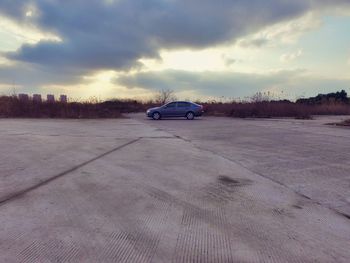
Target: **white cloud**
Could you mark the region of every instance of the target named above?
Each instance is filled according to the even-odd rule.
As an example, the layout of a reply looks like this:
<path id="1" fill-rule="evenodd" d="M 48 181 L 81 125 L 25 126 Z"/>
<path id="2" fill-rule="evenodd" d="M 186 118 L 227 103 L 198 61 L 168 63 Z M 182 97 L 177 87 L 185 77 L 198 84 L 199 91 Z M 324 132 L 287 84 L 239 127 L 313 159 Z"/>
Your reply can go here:
<path id="1" fill-rule="evenodd" d="M 56 41 L 57 42 L 61 41 L 60 37 L 57 36 L 49 32 L 45 32 L 40 30 L 34 26 L 27 23 L 22 23 L 14 21 L 0 15 L 0 36 L 1 40 L 0 47 L 0 51 L 14 51 L 19 47 L 24 44 L 35 44 L 42 40 Z M 25 15 L 28 17 L 33 15 L 32 11 L 27 11 L 28 14 Z"/>
<path id="2" fill-rule="evenodd" d="M 274 47 L 280 44 L 293 44 L 297 43 L 301 36 L 306 33 L 315 29 L 319 28 L 322 24 L 319 14 L 315 12 L 308 12 L 307 14 L 299 18 L 285 22 L 281 22 L 267 27 L 258 32 L 243 38 L 242 38 L 237 42 L 239 46 L 244 47 L 251 48 L 253 47 L 258 48 L 263 46 L 267 46 Z"/>
<path id="3" fill-rule="evenodd" d="M 302 56 L 303 52 L 300 48 L 298 51 L 294 52 L 281 55 L 280 60 L 282 62 L 288 62 L 293 61 Z"/>
<path id="4" fill-rule="evenodd" d="M 64 41 L 59 43 L 50 41 L 41 41 L 33 45 L 23 45 L 14 52 L 6 53 L 9 59 L 39 64 L 54 70 L 58 67 L 83 68 L 90 70 L 112 69 L 127 70 L 140 66 L 139 60 L 143 58 L 158 58 L 160 50 L 176 50 L 185 48 L 198 50 L 226 44 L 244 36 L 275 24 L 300 17 L 314 8 L 317 9 L 325 3 L 316 4 L 316 0 L 307 1 L 303 0 L 286 1 L 270 0 L 266 4 L 262 1 L 252 1 L 248 4 L 245 0 L 221 1 L 219 5 L 211 0 L 178 0 L 174 1 L 156 0 L 150 1 L 146 0 L 90 1 L 87 5 L 86 1 L 74 0 L 64 2 L 57 0 L 44 1 L 36 0 L 30 1 L 31 5 L 25 4 L 20 0 L 13 0 L 0 3 L 0 13 L 10 17 L 20 23 L 25 22 L 43 30 L 57 33 Z M 267 40 L 277 35 L 287 35 L 292 30 L 296 31 L 304 27 L 301 22 L 297 23 L 285 24 L 286 30 L 280 27 L 270 29 L 263 33 Z M 260 40 L 255 40 L 255 44 L 261 44 Z M 310 3 L 315 1 L 315 7 Z"/>
<path id="5" fill-rule="evenodd" d="M 15 64 L 16 63 L 12 61 L 7 59 L 8 58 L 2 57 L 0 54 L 0 70 L 1 68 L 1 67 L 6 66 L 10 66 Z"/>
<path id="6" fill-rule="evenodd" d="M 97 93 L 101 89 L 97 86 L 109 85 L 108 76 L 103 74 L 96 77 L 93 73 L 108 70 L 126 72 L 132 75 L 133 70 L 140 71 L 140 65 L 144 64 L 143 70 L 160 72 L 168 69 L 185 70 L 198 73 L 197 78 L 202 71 L 220 72 L 230 75 L 234 71 L 257 73 L 261 70 L 282 67 L 277 58 L 283 51 L 279 49 L 259 49 L 250 47 L 277 46 L 284 44 L 295 44 L 303 34 L 320 26 L 321 22 L 318 15 L 322 7 L 341 6 L 349 0 L 303 0 L 283 1 L 279 0 L 255 1 L 236 0 L 232 1 L 222 1 L 218 4 L 211 0 L 96 0 L 86 1 L 76 0 L 66 1 L 52 0 L 48 1 L 36 0 L 26 1 L 18 0 L 0 1 L 0 29 L 0 56 L 6 56 L 5 60 L 0 58 L 0 83 L 11 83 L 13 79 L 24 86 L 33 87 L 51 86 L 52 88 L 66 85 L 74 89 L 75 85 L 85 86 L 84 81 L 93 82 Z M 294 60 L 302 55 L 302 50 L 282 55 L 281 60 L 286 62 Z M 284 64 L 284 68 L 288 69 L 289 64 Z M 82 76 L 95 76 L 87 79 Z M 170 75 L 165 73 L 164 78 Z"/>
<path id="7" fill-rule="evenodd" d="M 349 91 L 350 78 L 334 78 L 321 76 L 299 69 L 285 70 L 267 72 L 263 74 L 230 72 L 214 72 L 210 71 L 202 72 L 194 72 L 174 70 L 167 70 L 160 72 L 145 72 L 120 76 L 114 80 L 117 85 L 128 87 L 131 91 L 136 88 L 148 89 L 152 91 L 160 89 L 173 89 L 178 94 L 182 94 L 185 92 L 190 92 L 193 99 L 223 96 L 228 97 L 243 98 L 254 94 L 259 91 L 263 91 L 270 92 L 283 98 L 294 99 L 299 96 L 313 96 L 319 93 L 325 93 L 333 91 L 338 91 L 342 89 Z"/>

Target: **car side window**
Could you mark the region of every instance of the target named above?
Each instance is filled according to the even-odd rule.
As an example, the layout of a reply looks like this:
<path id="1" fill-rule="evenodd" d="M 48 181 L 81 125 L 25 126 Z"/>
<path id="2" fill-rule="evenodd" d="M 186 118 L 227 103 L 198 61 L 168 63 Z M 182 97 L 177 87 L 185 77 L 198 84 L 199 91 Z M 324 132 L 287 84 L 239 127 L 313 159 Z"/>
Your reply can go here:
<path id="1" fill-rule="evenodd" d="M 175 108 L 176 104 L 176 102 L 172 102 L 174 103 L 170 103 L 166 105 L 166 108 Z"/>
<path id="2" fill-rule="evenodd" d="M 177 107 L 181 108 L 185 108 L 190 106 L 190 104 L 186 102 L 178 102 Z"/>

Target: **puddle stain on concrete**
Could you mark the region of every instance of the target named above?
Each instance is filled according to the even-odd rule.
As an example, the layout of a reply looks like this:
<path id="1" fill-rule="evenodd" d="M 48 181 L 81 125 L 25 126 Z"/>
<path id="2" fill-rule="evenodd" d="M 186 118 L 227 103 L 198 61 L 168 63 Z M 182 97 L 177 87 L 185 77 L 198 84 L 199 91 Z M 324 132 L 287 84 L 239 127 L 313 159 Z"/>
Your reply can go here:
<path id="1" fill-rule="evenodd" d="M 240 178 L 232 178 L 228 176 L 222 175 L 221 174 L 218 178 L 218 182 L 223 185 L 231 187 L 235 187 L 248 185 L 252 184 L 252 181 L 248 179 Z"/>
<path id="2" fill-rule="evenodd" d="M 250 180 L 243 178 L 233 178 L 225 175 L 221 175 L 217 177 L 215 182 L 209 184 L 201 189 L 202 194 L 204 199 L 210 202 L 213 202 L 217 204 L 225 204 L 236 199 L 235 196 L 239 188 L 250 185 L 254 182 Z"/>

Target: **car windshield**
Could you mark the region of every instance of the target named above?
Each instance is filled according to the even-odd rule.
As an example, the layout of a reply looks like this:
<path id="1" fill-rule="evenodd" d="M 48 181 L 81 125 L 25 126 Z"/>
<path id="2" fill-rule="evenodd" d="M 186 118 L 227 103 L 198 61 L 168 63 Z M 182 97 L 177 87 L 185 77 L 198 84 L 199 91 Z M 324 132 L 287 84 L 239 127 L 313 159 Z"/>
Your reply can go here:
<path id="1" fill-rule="evenodd" d="M 176 102 L 171 102 L 173 103 L 169 103 L 164 106 L 167 108 L 172 108 L 176 106 Z"/>

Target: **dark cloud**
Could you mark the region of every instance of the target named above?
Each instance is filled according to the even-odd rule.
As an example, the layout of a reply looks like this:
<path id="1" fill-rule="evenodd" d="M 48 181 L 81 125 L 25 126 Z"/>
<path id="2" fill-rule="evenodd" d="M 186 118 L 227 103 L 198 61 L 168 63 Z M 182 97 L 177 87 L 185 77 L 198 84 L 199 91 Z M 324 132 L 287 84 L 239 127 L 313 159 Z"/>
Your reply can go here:
<path id="1" fill-rule="evenodd" d="M 84 72 L 80 70 L 73 70 L 57 69 L 55 72 L 42 66 L 24 63 L 11 65 L 0 66 L 0 84 L 17 85 L 23 87 L 27 87 L 32 89 L 38 87 L 53 84 L 60 84 L 64 85 L 84 82 L 84 80 L 80 77 Z"/>
<path id="2" fill-rule="evenodd" d="M 57 34 L 63 42 L 41 41 L 34 45 L 25 44 L 16 51 L 7 53 L 6 57 L 11 60 L 35 64 L 53 73 L 63 69 L 71 73 L 67 75 L 102 69 L 127 70 L 140 66 L 139 59 L 145 57 L 157 58 L 160 49 L 189 48 L 203 48 L 224 43 L 254 32 L 268 25 L 300 16 L 311 9 L 318 8 L 327 4 L 334 5 L 349 2 L 345 0 L 295 0 L 291 1 L 271 0 L 164 0 L 117 0 L 113 1 L 95 0 L 72 0 L 68 1 L 50 0 L 32 0 L 28 1 L 16 0 L 1 0 L 0 5 L 0 14 L 22 23 L 32 24 L 42 30 Z M 33 15 L 27 18 L 26 13 L 29 9 L 33 9 Z M 47 75 L 54 80 L 55 76 Z M 257 45 L 264 44 L 257 41 Z"/>
<path id="3" fill-rule="evenodd" d="M 268 90 L 282 92 L 283 90 L 285 96 L 293 97 L 298 94 L 301 95 L 311 96 L 321 92 L 337 91 L 343 89 L 350 91 L 350 79 L 329 79 L 309 76 L 304 70 L 297 70 L 281 71 L 268 74 L 248 74 L 228 72 L 194 72 L 170 70 L 159 72 L 147 72 L 130 75 L 123 75 L 114 81 L 118 84 L 130 88 L 140 87 L 152 90 L 172 89 L 177 92 L 187 91 L 191 91 L 201 96 L 212 96 L 241 97 L 250 96 L 259 91 Z"/>
<path id="4" fill-rule="evenodd" d="M 90 69 L 102 68 L 125 69 L 138 65 L 137 60 L 142 57 L 157 57 L 159 49 L 186 47 L 195 48 L 202 48 L 226 42 L 255 31 L 267 25 L 301 15 L 311 8 L 311 1 L 299 0 L 290 1 L 270 0 L 238 0 L 234 1 L 230 0 L 125 0 L 108 1 L 94 0 L 86 1 L 80 0 L 64 1 L 52 0 L 14 1 L 3 0 L 0 5 L 2 13 L 20 21 L 29 21 L 24 12 L 31 6 L 36 10 L 32 18 L 32 23 L 41 29 L 56 33 L 62 38 L 63 42 L 55 42 L 43 41 L 33 45 L 24 45 L 17 51 L 7 55 L 8 59 L 18 60 L 56 67 L 80 67 Z"/>
<path id="5" fill-rule="evenodd" d="M 174 70 L 167 70 L 160 72 L 147 72 L 130 75 L 125 75 L 116 79 L 116 83 L 130 88 L 141 87 L 153 90 L 170 89 L 177 91 L 186 91 L 190 90 L 198 92 L 200 94 L 211 96 L 236 96 L 236 97 L 249 95 L 266 88 L 286 83 L 290 79 L 302 73 L 299 71 L 282 71 L 268 75 L 256 74 L 251 74 L 228 72 L 194 72 Z"/>

